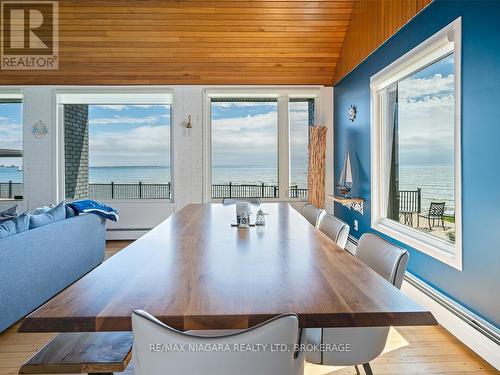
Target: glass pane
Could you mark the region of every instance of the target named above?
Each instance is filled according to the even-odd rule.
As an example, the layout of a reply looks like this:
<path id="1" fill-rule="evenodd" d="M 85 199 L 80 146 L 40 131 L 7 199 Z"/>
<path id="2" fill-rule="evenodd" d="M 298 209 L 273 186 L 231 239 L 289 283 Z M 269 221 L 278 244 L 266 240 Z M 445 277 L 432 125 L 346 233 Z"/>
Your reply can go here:
<path id="1" fill-rule="evenodd" d="M 171 199 L 170 143 L 170 105 L 65 105 L 66 185 L 66 199 L 87 198 L 100 200 L 115 199 Z"/>
<path id="2" fill-rule="evenodd" d="M 23 178 L 22 137 L 22 104 L 18 100 L 0 99 L 0 200 L 23 199 Z"/>
<path id="3" fill-rule="evenodd" d="M 278 197 L 278 143 L 277 102 L 271 101 L 236 100 L 232 101 L 212 101 L 211 108 L 212 136 L 212 198 L 239 197 L 262 197 L 271 198 Z"/>
<path id="4" fill-rule="evenodd" d="M 397 119 L 393 134 L 395 139 L 389 191 L 389 200 L 388 217 L 393 219 L 394 211 L 390 211 L 391 201 L 398 210 L 397 220 L 401 223 L 452 243 L 455 239 L 454 212 L 455 207 L 454 196 L 455 187 L 454 168 L 454 60 L 453 53 L 399 82 L 397 88 Z"/>
<path id="5" fill-rule="evenodd" d="M 290 144 L 290 185 L 289 196 L 292 198 L 303 198 L 307 197 L 308 156 L 309 127 L 314 121 L 310 119 L 315 115 L 310 113 L 310 101 L 307 100 L 303 101 L 289 101 L 289 108 Z M 314 105 L 314 100 L 311 104 Z"/>

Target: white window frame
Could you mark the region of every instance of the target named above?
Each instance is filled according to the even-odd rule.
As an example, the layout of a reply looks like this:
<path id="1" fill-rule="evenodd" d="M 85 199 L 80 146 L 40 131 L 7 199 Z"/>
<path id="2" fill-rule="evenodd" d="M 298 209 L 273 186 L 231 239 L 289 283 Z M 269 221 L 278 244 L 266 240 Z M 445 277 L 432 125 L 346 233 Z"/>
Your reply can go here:
<path id="1" fill-rule="evenodd" d="M 387 67 L 372 77 L 370 81 L 371 95 L 371 221 L 372 228 L 420 251 L 459 270 L 462 270 L 462 239 L 461 166 L 461 21 L 460 17 Z M 385 132 L 383 99 L 384 91 L 390 85 L 407 77 L 444 57 L 450 53 L 454 53 L 455 62 L 454 113 L 455 111 L 454 132 L 455 213 L 455 243 L 453 244 L 386 218 L 383 185 L 384 161 L 382 161 L 384 136 Z"/>
<path id="2" fill-rule="evenodd" d="M 65 193 L 65 152 L 64 129 L 64 113 L 63 109 L 64 105 L 69 104 L 108 105 L 116 105 L 120 104 L 129 105 L 136 105 L 140 104 L 149 105 L 170 105 L 170 165 L 171 199 L 121 199 L 105 200 L 115 205 L 137 203 L 155 205 L 162 203 L 174 203 L 174 163 L 173 140 L 174 134 L 173 127 L 173 117 L 174 105 L 173 90 L 169 88 L 141 88 L 119 87 L 112 88 L 90 87 L 88 88 L 69 89 L 57 90 L 55 93 L 56 101 L 58 129 L 57 140 L 58 147 L 57 188 L 57 193 L 58 201 L 66 200 Z"/>
<path id="3" fill-rule="evenodd" d="M 306 99 L 315 99 L 315 119 L 318 119 L 319 109 L 319 100 L 321 93 L 321 87 L 319 86 L 297 88 L 291 87 L 260 87 L 250 88 L 246 87 L 236 88 L 216 88 L 204 90 L 204 156 L 205 162 L 204 171 L 204 202 L 219 202 L 222 200 L 212 198 L 212 145 L 211 98 L 221 98 L 225 97 L 230 98 L 269 98 L 277 101 L 278 141 L 278 174 L 279 198 L 262 198 L 262 201 L 271 202 L 281 201 L 283 202 L 306 201 L 307 198 L 289 198 L 290 174 L 290 154 L 289 139 L 290 135 L 289 116 L 289 100 L 295 98 Z"/>
<path id="4" fill-rule="evenodd" d="M 18 89 L 0 89 L 0 99 L 20 99 L 22 104 L 21 113 L 21 131 L 22 137 L 21 141 L 22 149 L 22 163 L 23 173 L 22 184 L 22 188 L 23 200 L 7 199 L 0 201 L 0 205 L 12 205 L 12 202 L 18 203 L 24 205 L 27 200 L 27 186 L 26 182 L 27 180 L 26 176 L 27 172 L 26 153 L 27 146 L 26 143 L 25 118 L 25 109 L 24 96 L 22 90 Z"/>

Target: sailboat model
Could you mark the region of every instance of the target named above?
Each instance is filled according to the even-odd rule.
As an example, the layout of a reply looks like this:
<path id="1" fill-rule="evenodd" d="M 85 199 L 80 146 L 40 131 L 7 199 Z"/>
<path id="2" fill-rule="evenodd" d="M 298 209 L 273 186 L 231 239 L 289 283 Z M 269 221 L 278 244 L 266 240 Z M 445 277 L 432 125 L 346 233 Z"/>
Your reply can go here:
<path id="1" fill-rule="evenodd" d="M 343 166 L 337 188 L 343 197 L 347 197 L 352 187 L 353 180 L 352 177 L 352 172 L 349 151 L 346 149 Z"/>

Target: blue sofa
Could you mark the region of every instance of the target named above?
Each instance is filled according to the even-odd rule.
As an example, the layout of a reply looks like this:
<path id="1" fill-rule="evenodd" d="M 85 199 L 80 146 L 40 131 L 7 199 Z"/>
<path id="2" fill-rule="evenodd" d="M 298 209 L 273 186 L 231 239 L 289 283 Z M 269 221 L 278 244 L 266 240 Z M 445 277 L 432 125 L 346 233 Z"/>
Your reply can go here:
<path id="1" fill-rule="evenodd" d="M 28 314 L 97 266 L 103 261 L 105 249 L 105 220 L 97 215 L 87 214 L 73 217 L 14 235 L 0 240 L 0 333 L 4 330 Z"/>

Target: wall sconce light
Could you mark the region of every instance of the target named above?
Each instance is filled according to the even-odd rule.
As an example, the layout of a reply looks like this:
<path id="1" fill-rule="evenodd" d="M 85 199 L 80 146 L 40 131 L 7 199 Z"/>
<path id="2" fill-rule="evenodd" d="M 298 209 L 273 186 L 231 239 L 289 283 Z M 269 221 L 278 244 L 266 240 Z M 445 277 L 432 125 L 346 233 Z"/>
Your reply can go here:
<path id="1" fill-rule="evenodd" d="M 192 124 L 191 115 L 189 115 L 186 124 L 185 129 L 186 127 L 186 132 L 187 136 L 190 136 L 191 134 Z"/>

